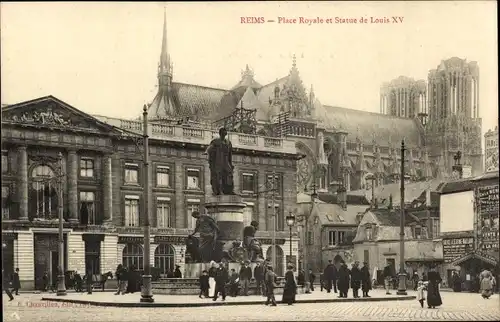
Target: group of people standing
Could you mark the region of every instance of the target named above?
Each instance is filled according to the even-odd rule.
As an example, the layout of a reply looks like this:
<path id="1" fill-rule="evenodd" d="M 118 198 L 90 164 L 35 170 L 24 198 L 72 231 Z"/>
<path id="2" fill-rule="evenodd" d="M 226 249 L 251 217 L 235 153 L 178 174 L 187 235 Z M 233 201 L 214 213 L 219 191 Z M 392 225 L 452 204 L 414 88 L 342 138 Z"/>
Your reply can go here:
<path id="1" fill-rule="evenodd" d="M 267 296 L 267 304 L 276 305 L 274 294 L 274 289 L 276 286 L 276 276 L 272 271 L 272 266 L 265 264 L 263 265 L 258 261 L 252 273 L 249 261 L 244 262 L 238 272 L 232 268 L 230 273 L 222 261 L 218 264 L 212 261 L 208 270 L 204 270 L 199 278 L 200 289 L 199 298 L 211 298 L 215 301 L 221 296 L 223 302 L 226 298 L 227 294 L 227 290 L 229 290 L 229 295 L 234 297 L 238 296 L 241 290 L 243 296 L 248 296 L 250 281 L 254 278 L 257 285 L 257 294 Z"/>
<path id="2" fill-rule="evenodd" d="M 330 259 L 328 264 L 323 271 L 322 285 L 329 294 L 333 289 L 334 293 L 339 293 L 339 298 L 347 298 L 349 288 L 352 288 L 352 293 L 354 298 L 360 298 L 359 292 L 360 288 L 362 292 L 362 297 L 370 297 L 369 292 L 372 288 L 370 272 L 368 263 L 364 262 L 362 267 L 360 269 L 358 261 L 354 262 L 350 270 L 344 261 L 338 262 L 336 266 Z"/>
<path id="3" fill-rule="evenodd" d="M 115 295 L 130 293 L 140 292 L 142 283 L 141 279 L 141 275 L 134 265 L 128 268 L 123 266 L 121 263 L 117 267 L 115 274 L 118 283 L 118 287 L 117 291 Z"/>

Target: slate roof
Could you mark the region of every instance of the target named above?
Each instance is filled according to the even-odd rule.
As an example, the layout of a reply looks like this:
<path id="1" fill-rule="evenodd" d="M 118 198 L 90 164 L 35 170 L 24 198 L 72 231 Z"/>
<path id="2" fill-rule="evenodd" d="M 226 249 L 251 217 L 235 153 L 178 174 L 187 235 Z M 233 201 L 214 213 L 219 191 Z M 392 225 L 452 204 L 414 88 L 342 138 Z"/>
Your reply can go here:
<path id="1" fill-rule="evenodd" d="M 499 172 L 498 170 L 496 171 L 488 172 L 484 174 L 477 177 L 470 179 L 473 181 L 477 181 L 488 180 L 497 178 L 498 181 L 499 176 Z"/>
<path id="2" fill-rule="evenodd" d="M 347 204 L 350 205 L 368 205 L 370 204 L 368 200 L 365 195 L 353 194 L 350 193 L 352 192 L 348 192 L 346 197 L 347 199 Z M 338 196 L 334 194 L 328 193 L 320 193 L 322 192 L 318 193 L 318 199 L 324 202 L 333 204 L 337 204 L 338 202 Z"/>
<path id="3" fill-rule="evenodd" d="M 179 83 L 172 83 L 174 100 L 177 107 L 183 113 L 189 113 L 189 116 L 194 116 L 209 117 L 211 120 L 213 117 L 223 113 L 219 109 L 223 97 L 228 91 L 223 89 L 213 88 L 189 84 Z"/>
<path id="4" fill-rule="evenodd" d="M 399 146 L 403 137 L 408 147 L 418 147 L 422 145 L 422 139 L 423 129 L 419 124 L 417 120 L 363 111 L 339 107 L 323 105 L 321 109 L 316 110 L 316 116 L 322 126 L 328 129 L 341 130 L 348 132 L 347 140 L 353 142 L 358 137 L 365 145 L 372 145 L 374 139 L 381 144 L 386 143 L 390 143 L 394 146 Z"/>
<path id="5" fill-rule="evenodd" d="M 460 192 L 469 191 L 474 189 L 474 182 L 469 178 L 467 179 L 464 179 L 453 181 L 446 182 L 441 185 L 437 191 L 441 194 L 455 193 Z"/>
<path id="6" fill-rule="evenodd" d="M 409 183 L 405 185 L 405 203 L 411 203 L 418 199 L 429 187 L 432 192 L 437 192 L 442 182 L 440 179 L 434 179 L 433 180 L 418 182 Z M 376 187 L 374 194 L 380 205 L 388 206 L 390 197 L 392 194 L 393 205 L 398 206 L 400 201 L 400 183 L 394 183 Z M 361 189 L 362 190 L 350 191 L 349 194 L 361 196 L 365 196 L 369 202 L 372 194 L 371 190 Z"/>
<path id="7" fill-rule="evenodd" d="M 364 214 L 367 208 L 366 206 L 352 205 L 347 205 L 347 210 L 343 210 L 339 205 L 336 204 L 320 203 L 316 205 L 316 214 L 319 218 L 320 223 L 323 225 L 350 225 L 354 226 L 358 224 L 357 218 L 358 214 Z"/>
<path id="8" fill-rule="evenodd" d="M 371 211 L 374 216 L 375 216 L 382 226 L 386 226 L 399 227 L 400 225 L 400 212 L 391 210 L 383 209 L 376 209 Z M 407 212 L 405 212 L 405 227 L 412 223 L 418 222 L 418 219 Z"/>

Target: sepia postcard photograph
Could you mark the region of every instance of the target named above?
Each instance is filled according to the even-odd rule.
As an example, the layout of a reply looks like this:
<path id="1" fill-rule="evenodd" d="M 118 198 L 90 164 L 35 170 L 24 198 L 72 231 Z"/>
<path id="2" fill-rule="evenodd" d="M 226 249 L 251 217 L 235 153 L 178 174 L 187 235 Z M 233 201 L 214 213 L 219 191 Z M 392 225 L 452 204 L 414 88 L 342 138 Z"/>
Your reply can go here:
<path id="1" fill-rule="evenodd" d="M 258 1 L 72 2 L 0 2 L 2 247 L 2 315 L 4 321 L 132 321 L 500 321 L 498 86 L 497 1 Z"/>

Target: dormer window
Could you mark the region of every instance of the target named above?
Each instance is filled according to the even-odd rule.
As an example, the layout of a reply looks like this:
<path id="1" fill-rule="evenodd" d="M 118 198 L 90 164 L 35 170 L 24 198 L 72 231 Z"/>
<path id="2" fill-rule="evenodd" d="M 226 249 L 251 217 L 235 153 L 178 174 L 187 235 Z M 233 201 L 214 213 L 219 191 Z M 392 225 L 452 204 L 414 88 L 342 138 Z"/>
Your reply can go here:
<path id="1" fill-rule="evenodd" d="M 366 228 L 365 226 L 365 230 L 366 240 L 373 240 L 373 230 L 371 226 L 367 226 Z"/>

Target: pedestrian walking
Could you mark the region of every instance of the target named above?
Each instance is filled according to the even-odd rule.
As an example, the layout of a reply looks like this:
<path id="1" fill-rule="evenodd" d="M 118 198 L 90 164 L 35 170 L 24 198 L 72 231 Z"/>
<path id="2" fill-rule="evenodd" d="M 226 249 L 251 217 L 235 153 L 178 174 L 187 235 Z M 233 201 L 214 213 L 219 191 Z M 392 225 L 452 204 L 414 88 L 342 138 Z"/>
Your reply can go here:
<path id="1" fill-rule="evenodd" d="M 485 269 L 480 275 L 481 282 L 480 283 L 481 296 L 485 299 L 489 299 L 491 296 L 493 292 L 493 278 L 492 274 L 489 270 Z"/>
<path id="2" fill-rule="evenodd" d="M 285 274 L 285 282 L 284 286 L 282 299 L 282 303 L 287 303 L 285 304 L 292 305 L 296 300 L 297 286 L 293 270 L 293 265 L 288 265 L 287 270 Z"/>
<path id="3" fill-rule="evenodd" d="M 265 286 L 264 279 L 265 271 L 265 267 L 261 265 L 262 264 L 258 261 L 254 269 L 253 275 L 255 279 L 256 283 L 257 291 L 257 295 L 261 295 L 265 296 Z"/>
<path id="4" fill-rule="evenodd" d="M 300 287 L 303 292 L 305 285 L 305 275 L 304 270 L 300 269 L 297 276 L 297 286 Z"/>
<path id="5" fill-rule="evenodd" d="M 208 271 L 209 281 L 209 297 L 213 298 L 215 295 L 216 289 L 216 285 L 215 278 L 217 271 L 217 266 L 214 260 L 210 262 L 210 267 Z"/>
<path id="6" fill-rule="evenodd" d="M 338 282 L 337 280 L 339 293 L 339 298 L 347 298 L 347 295 L 349 287 L 350 276 L 350 272 L 345 263 L 346 262 L 341 262 L 341 265 L 338 271 Z"/>
<path id="7" fill-rule="evenodd" d="M 9 301 L 11 301 L 15 298 L 14 297 L 11 292 L 9 288 L 10 284 L 10 279 L 7 278 L 4 273 L 4 271 L 2 268 L 2 286 L 3 290 L 7 295 L 9 297 Z"/>
<path id="8" fill-rule="evenodd" d="M 180 267 L 181 266 L 177 265 L 176 264 L 174 272 L 173 275 L 174 273 L 174 278 L 182 278 L 182 273 L 180 269 Z"/>
<path id="9" fill-rule="evenodd" d="M 87 294 L 92 294 L 93 280 L 93 275 L 91 270 L 88 270 L 86 276 L 86 282 L 87 290 Z"/>
<path id="10" fill-rule="evenodd" d="M 78 292 L 83 292 L 83 280 L 81 276 L 78 271 L 75 271 L 73 277 L 75 287 L 75 291 Z"/>
<path id="11" fill-rule="evenodd" d="M 252 271 L 250 267 L 249 266 L 250 262 L 246 260 L 240 270 L 239 275 L 240 284 L 242 289 L 243 296 L 248 296 L 248 293 L 250 281 L 252 277 Z"/>
<path id="12" fill-rule="evenodd" d="M 115 295 L 123 294 L 121 295 L 125 294 L 126 288 L 126 271 L 122 264 L 119 264 L 117 267 L 115 274 L 116 278 L 117 278 L 118 286 L 117 293 L 116 291 Z"/>
<path id="13" fill-rule="evenodd" d="M 390 295 L 391 294 L 390 290 L 391 288 L 391 284 L 393 277 L 393 271 L 392 266 L 390 263 L 386 263 L 388 264 L 384 267 L 383 273 L 384 281 L 384 286 L 386 291 L 386 295 Z"/>
<path id="14" fill-rule="evenodd" d="M 417 271 L 416 271 L 413 273 L 412 280 L 414 288 L 412 288 L 416 291 L 417 291 L 419 279 L 419 276 Z"/>
<path id="15" fill-rule="evenodd" d="M 454 292 L 461 292 L 461 283 L 462 285 L 461 279 L 459 275 L 456 271 L 453 271 L 452 277 L 451 279 L 452 287 Z"/>
<path id="16" fill-rule="evenodd" d="M 362 274 L 359 268 L 359 263 L 357 260 L 353 265 L 351 269 L 351 286 L 353 293 L 353 297 L 355 298 L 359 298 L 359 290 L 361 287 Z"/>
<path id="17" fill-rule="evenodd" d="M 425 296 L 425 292 L 427 289 L 423 282 L 422 281 L 418 281 L 417 288 L 417 300 L 420 304 L 423 309 L 424 306 Z"/>
<path id="18" fill-rule="evenodd" d="M 238 295 L 239 291 L 239 284 L 240 278 L 238 274 L 235 270 L 234 267 L 231 271 L 229 278 L 229 294 L 231 297 L 235 297 Z"/>
<path id="19" fill-rule="evenodd" d="M 213 298 L 213 302 L 217 300 L 219 293 L 222 297 L 222 301 L 225 301 L 226 295 L 226 284 L 228 281 L 228 273 L 222 262 L 221 262 L 216 270 L 215 279 L 215 293 Z"/>
<path id="20" fill-rule="evenodd" d="M 316 277 L 316 275 L 314 274 L 312 269 L 309 269 L 309 279 L 310 287 L 310 291 L 314 291 L 314 284 Z"/>
<path id="21" fill-rule="evenodd" d="M 267 265 L 267 270 L 265 274 L 266 292 L 266 296 L 267 298 L 265 304 L 266 305 L 277 306 L 275 298 L 274 291 L 275 287 L 277 287 L 276 282 L 276 276 L 271 265 Z"/>
<path id="22" fill-rule="evenodd" d="M 21 287 L 19 273 L 19 268 L 16 268 L 14 273 L 13 274 L 12 279 L 12 283 L 13 293 L 14 291 L 16 296 L 19 295 L 19 290 Z"/>
<path id="23" fill-rule="evenodd" d="M 439 285 L 442 281 L 442 279 L 434 266 L 432 266 L 428 274 L 427 295 L 427 302 L 428 308 L 435 308 L 442 305 L 442 301 L 439 290 Z"/>
<path id="24" fill-rule="evenodd" d="M 200 290 L 199 298 L 202 298 L 202 296 L 206 298 L 209 297 L 209 287 L 210 289 L 209 280 L 208 271 L 203 269 L 202 274 L 199 278 Z"/>
<path id="25" fill-rule="evenodd" d="M 43 292 L 47 292 L 48 290 L 49 284 L 49 280 L 48 273 L 46 272 L 44 272 L 44 275 L 42 277 L 42 290 Z"/>
<path id="26" fill-rule="evenodd" d="M 363 262 L 363 266 L 361 269 L 361 284 L 363 295 L 363 297 L 370 297 L 368 293 L 372 288 L 371 278 L 370 274 L 370 270 L 369 266 L 367 262 Z"/>
<path id="27" fill-rule="evenodd" d="M 327 291 L 327 293 L 330 293 L 333 285 L 334 273 L 334 265 L 332 264 L 332 260 L 330 260 L 329 259 L 328 264 L 325 268 L 323 274 L 324 281 L 326 282 L 325 288 Z"/>

